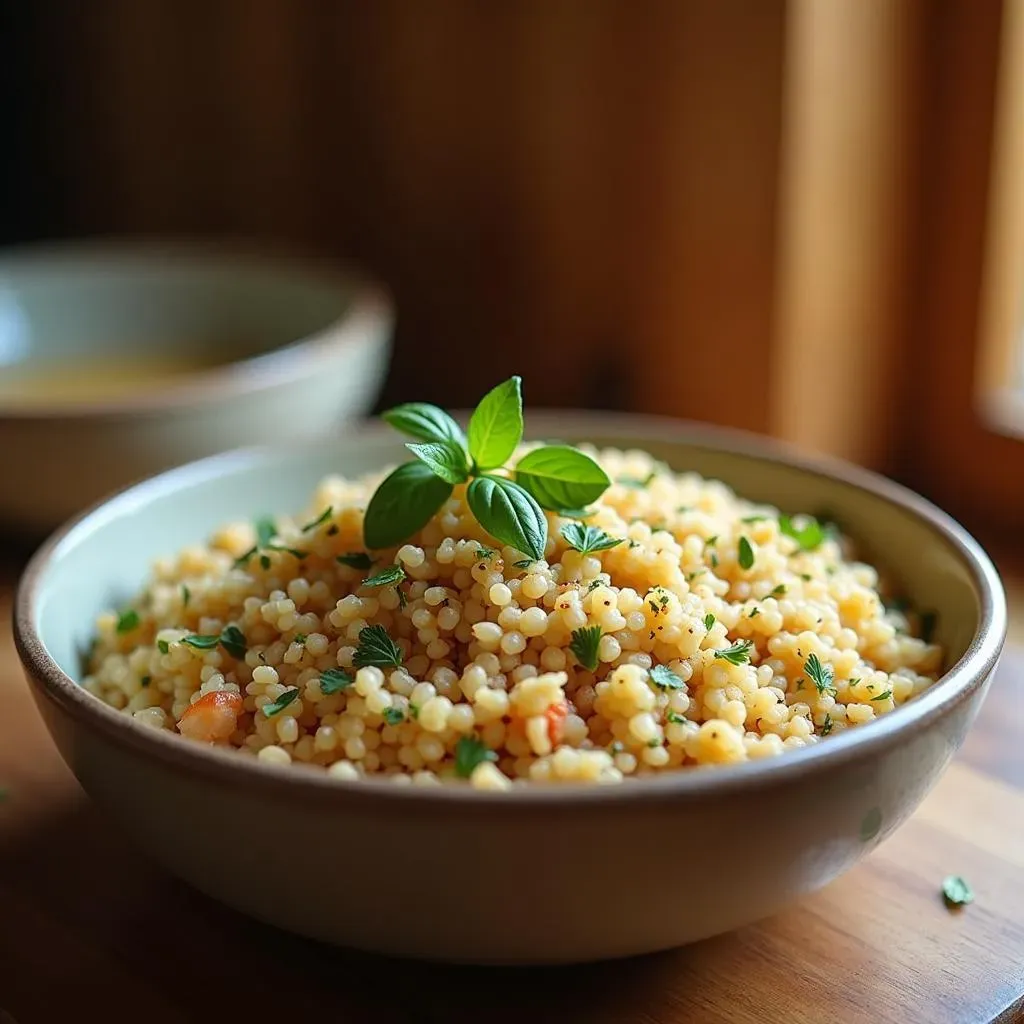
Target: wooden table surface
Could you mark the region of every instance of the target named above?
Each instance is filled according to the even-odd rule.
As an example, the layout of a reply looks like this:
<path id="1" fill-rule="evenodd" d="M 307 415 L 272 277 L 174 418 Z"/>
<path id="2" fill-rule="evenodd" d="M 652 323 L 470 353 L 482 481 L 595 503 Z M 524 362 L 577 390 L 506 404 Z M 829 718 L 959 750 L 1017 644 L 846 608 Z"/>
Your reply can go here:
<path id="1" fill-rule="evenodd" d="M 620 1022 L 624 1024 L 862 1022 L 873 1024 L 947 1024 L 1024 1020 L 1024 764 L 1019 739 L 1024 721 L 1024 649 L 1010 649 L 965 748 L 914 817 L 845 877 L 770 920 L 685 949 L 609 965 L 537 970 L 467 969 L 398 962 L 325 948 L 255 924 L 188 889 L 138 854 L 91 806 L 55 752 L 30 699 L 9 635 L 10 598 L 17 567 L 9 561 L 0 567 L 0 780 L 8 794 L 0 806 L 0 1024 L 39 1024 L 76 1019 L 139 1022 L 329 1020 L 347 1022 Z M 977 900 L 962 911 L 949 912 L 940 898 L 941 880 L 952 872 L 968 878 Z M 1014 586 L 1012 598 L 1019 617 L 1024 608 L 1024 591 Z M 1014 642 L 1024 640 L 1018 620 Z"/>

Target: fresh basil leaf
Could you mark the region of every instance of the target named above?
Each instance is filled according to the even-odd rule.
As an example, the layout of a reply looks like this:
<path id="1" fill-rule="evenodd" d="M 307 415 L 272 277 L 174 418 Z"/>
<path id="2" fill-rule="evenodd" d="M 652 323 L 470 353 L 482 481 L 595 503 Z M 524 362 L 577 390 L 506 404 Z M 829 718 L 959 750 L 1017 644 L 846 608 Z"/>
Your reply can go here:
<path id="1" fill-rule="evenodd" d="M 119 634 L 129 633 L 138 628 L 140 624 L 140 617 L 137 611 L 133 609 L 129 609 L 120 614 L 116 625 L 116 632 Z"/>
<path id="2" fill-rule="evenodd" d="M 612 483 L 605 472 L 593 459 L 574 448 L 563 445 L 547 445 L 527 453 L 515 466 L 515 479 L 523 487 L 528 490 L 542 507 L 565 515 L 567 511 L 578 515 L 586 506 L 600 497 Z"/>
<path id="3" fill-rule="evenodd" d="M 443 442 L 409 443 L 405 446 L 437 476 L 453 485 L 468 480 L 469 470 L 465 453 L 461 446 L 449 441 Z"/>
<path id="4" fill-rule="evenodd" d="M 391 667 L 400 667 L 402 663 L 402 653 L 381 624 L 364 627 L 359 633 L 357 648 L 353 657 L 353 663 L 357 669 L 366 666 Z"/>
<path id="5" fill-rule="evenodd" d="M 388 548 L 405 540 L 424 526 L 451 495 L 453 488 L 451 484 L 435 475 L 427 465 L 418 460 L 400 465 L 381 483 L 373 495 L 366 510 L 363 527 L 365 544 L 372 549 Z"/>
<path id="6" fill-rule="evenodd" d="M 361 586 L 371 587 L 390 586 L 400 583 L 406 578 L 406 574 L 402 566 L 395 564 L 388 567 L 376 574 L 362 580 Z"/>
<path id="7" fill-rule="evenodd" d="M 262 711 L 267 718 L 275 716 L 294 701 L 299 695 L 299 689 L 296 687 L 290 687 L 283 692 L 275 701 L 266 703 L 262 707 Z"/>
<path id="8" fill-rule="evenodd" d="M 482 762 L 496 762 L 498 758 L 496 753 L 475 737 L 462 736 L 456 745 L 455 758 L 455 766 L 456 774 L 462 778 L 469 778 L 472 774 L 474 769 Z"/>
<path id="9" fill-rule="evenodd" d="M 479 403 L 471 416 L 468 427 L 469 451 L 479 469 L 484 470 L 500 468 L 514 452 L 522 437 L 523 427 L 521 380 L 520 376 L 513 376 L 490 391 Z"/>
<path id="10" fill-rule="evenodd" d="M 331 695 L 343 691 L 353 684 L 354 679 L 350 674 L 339 668 L 324 670 L 320 675 L 320 690 L 325 695 Z"/>
<path id="11" fill-rule="evenodd" d="M 569 543 L 571 547 L 583 554 L 587 554 L 611 549 L 623 543 L 624 538 L 613 538 L 598 528 L 574 522 L 563 526 L 560 532 L 562 537 Z"/>
<path id="12" fill-rule="evenodd" d="M 406 403 L 384 412 L 381 417 L 394 428 L 407 435 L 425 442 L 453 442 L 465 449 L 466 439 L 461 427 L 442 409 L 427 403 Z"/>
<path id="13" fill-rule="evenodd" d="M 474 479 L 467 488 L 467 501 L 479 524 L 494 538 L 538 560 L 543 558 L 547 539 L 547 520 L 543 512 L 529 493 L 512 481 L 501 477 L 482 476 Z"/>

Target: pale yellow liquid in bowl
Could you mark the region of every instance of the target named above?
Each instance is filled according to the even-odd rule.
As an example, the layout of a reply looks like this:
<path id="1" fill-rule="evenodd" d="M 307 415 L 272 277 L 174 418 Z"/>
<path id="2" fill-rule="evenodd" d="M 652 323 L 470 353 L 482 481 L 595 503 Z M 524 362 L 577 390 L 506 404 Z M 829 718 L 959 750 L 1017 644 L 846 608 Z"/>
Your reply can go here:
<path id="1" fill-rule="evenodd" d="M 87 359 L 32 363 L 11 367 L 0 367 L 0 410 L 13 408 L 22 409 L 71 403 L 100 403 L 153 391 L 182 383 L 185 378 L 223 364 L 224 358 L 203 359 L 202 354 L 193 352 L 178 355 L 171 351 L 151 354 L 143 352 L 92 356 Z"/>

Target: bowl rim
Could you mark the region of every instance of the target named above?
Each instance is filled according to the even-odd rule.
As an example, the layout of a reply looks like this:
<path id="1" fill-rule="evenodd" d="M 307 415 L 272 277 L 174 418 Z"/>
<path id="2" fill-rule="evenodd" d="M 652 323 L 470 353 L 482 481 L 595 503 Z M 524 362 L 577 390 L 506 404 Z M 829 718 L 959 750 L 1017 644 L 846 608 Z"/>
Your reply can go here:
<path id="1" fill-rule="evenodd" d="M 248 790 L 250 796 L 263 795 L 333 807 L 379 802 L 412 813 L 456 805 L 485 812 L 599 806 L 619 803 L 684 802 L 785 784 L 812 773 L 864 762 L 913 731 L 930 727 L 972 696 L 995 670 L 1008 631 L 1005 593 L 996 568 L 979 544 L 958 522 L 923 497 L 882 476 L 833 458 L 806 454 L 785 443 L 744 431 L 655 416 L 599 412 L 534 410 L 527 415 L 527 436 L 557 431 L 571 419 L 575 430 L 620 438 L 623 448 L 632 440 L 684 443 L 693 448 L 735 454 L 789 467 L 866 491 L 922 521 L 965 566 L 979 597 L 979 625 L 965 653 L 924 693 L 862 729 L 849 730 L 829 741 L 760 761 L 670 772 L 611 785 L 528 786 L 501 792 L 478 791 L 467 786 L 406 787 L 379 780 L 335 780 L 318 768 L 299 764 L 271 766 L 229 751 L 186 742 L 172 732 L 148 728 L 102 702 L 63 672 L 47 651 L 36 628 L 34 611 L 41 582 L 53 556 L 108 518 L 167 494 L 183 483 L 198 483 L 268 459 L 288 457 L 289 445 L 237 449 L 185 464 L 122 490 L 96 504 L 55 531 L 32 556 L 19 581 L 13 606 L 15 647 L 36 692 L 56 704 L 81 725 L 123 748 L 204 780 Z M 378 422 L 354 429 L 345 439 L 346 444 L 394 436 L 390 427 Z M 338 445 L 338 438 L 312 442 L 325 450 Z"/>
<path id="2" fill-rule="evenodd" d="M 146 273 L 160 267 L 199 274 L 212 269 L 271 273 L 282 279 L 318 286 L 335 293 L 340 313 L 311 331 L 263 351 L 192 371 L 141 393 L 127 393 L 113 398 L 64 400 L 21 406 L 0 404 L 0 422 L 111 421 L 192 409 L 231 396 L 238 397 L 255 396 L 330 370 L 330 360 L 365 337 L 389 332 L 394 320 L 393 303 L 387 288 L 347 263 L 221 240 L 144 239 L 87 239 L 22 245 L 0 253 L 0 286 L 6 274 L 37 270 L 114 268 L 129 275 Z"/>

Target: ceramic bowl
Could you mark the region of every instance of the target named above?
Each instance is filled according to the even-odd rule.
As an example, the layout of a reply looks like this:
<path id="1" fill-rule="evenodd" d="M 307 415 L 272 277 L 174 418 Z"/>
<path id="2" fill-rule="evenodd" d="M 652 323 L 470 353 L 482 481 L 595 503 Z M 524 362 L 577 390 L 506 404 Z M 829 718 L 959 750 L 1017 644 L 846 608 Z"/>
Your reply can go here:
<path id="1" fill-rule="evenodd" d="M 0 472 L 9 484 L 0 489 L 0 525 L 39 536 L 116 489 L 178 464 L 244 445 L 302 440 L 370 411 L 388 365 L 391 310 L 385 294 L 356 275 L 310 262 L 178 246 L 82 244 L 17 251 L 0 256 Z M 39 392 L 31 403 L 24 398 L 41 375 L 68 372 L 76 393 Z M 129 391 L 110 392 L 111 381 L 141 367 L 150 379 Z"/>
<path id="2" fill-rule="evenodd" d="M 949 651 L 948 671 L 937 685 L 884 718 L 819 744 L 764 761 L 671 773 L 608 787 L 538 787 L 493 794 L 457 787 L 426 789 L 334 781 L 316 768 L 269 766 L 138 725 L 76 685 L 95 615 L 137 591 L 153 558 L 199 538 L 233 517 L 300 509 L 315 483 L 327 473 L 359 473 L 403 457 L 400 438 L 371 426 L 328 442 L 231 453 L 177 469 L 118 495 L 58 532 L 32 559 L 16 596 L 16 643 L 38 706 L 64 758 L 94 801 L 169 870 L 231 907 L 303 935 L 365 950 L 448 961 L 503 963 L 577 962 L 643 953 L 689 943 L 761 918 L 846 871 L 908 818 L 945 769 L 980 707 L 1004 640 L 1007 613 L 999 577 L 978 544 L 944 513 L 900 487 L 853 467 L 807 460 L 759 439 L 662 421 L 576 413 L 528 416 L 527 436 L 647 449 L 673 466 L 721 479 L 748 497 L 791 511 L 826 508 L 913 599 L 938 612 L 937 638 Z M 294 884 L 271 884 L 293 869 L 304 878 Z"/>

